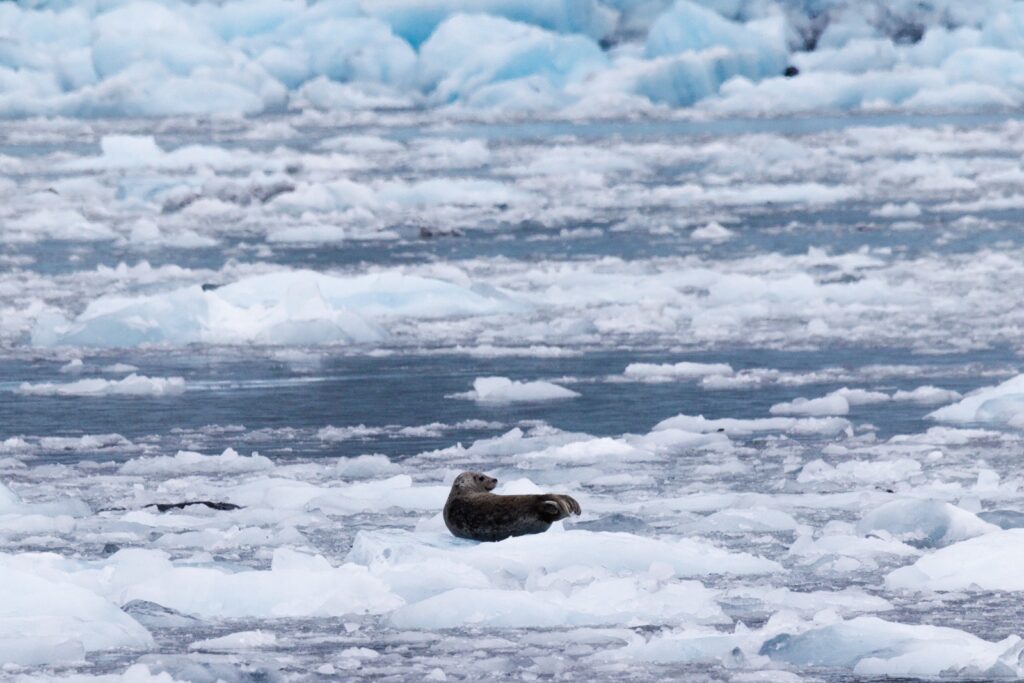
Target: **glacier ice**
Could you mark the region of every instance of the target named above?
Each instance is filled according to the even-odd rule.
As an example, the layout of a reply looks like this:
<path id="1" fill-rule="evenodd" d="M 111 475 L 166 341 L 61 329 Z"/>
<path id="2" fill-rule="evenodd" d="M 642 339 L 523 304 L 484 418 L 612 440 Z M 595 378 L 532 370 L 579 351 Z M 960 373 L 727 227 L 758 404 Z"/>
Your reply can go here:
<path id="1" fill-rule="evenodd" d="M 455 104 L 477 110 L 651 111 L 652 104 L 679 107 L 700 104 L 709 111 L 775 112 L 812 109 L 893 107 L 943 109 L 1015 106 L 1024 96 L 1020 80 L 1021 8 L 1006 0 L 986 1 L 983 11 L 968 11 L 958 2 L 932 8 L 900 3 L 883 11 L 855 3 L 638 1 L 602 0 L 404 0 L 304 2 L 277 0 L 184 3 L 134 0 L 114 3 L 23 3 L 6 5 L 0 21 L 3 34 L 17 36 L 0 68 L 0 116 L 17 117 L 41 115 L 102 116 L 246 115 L 308 108 L 339 111 Z M 800 69 L 795 79 L 781 75 L 789 63 Z"/>

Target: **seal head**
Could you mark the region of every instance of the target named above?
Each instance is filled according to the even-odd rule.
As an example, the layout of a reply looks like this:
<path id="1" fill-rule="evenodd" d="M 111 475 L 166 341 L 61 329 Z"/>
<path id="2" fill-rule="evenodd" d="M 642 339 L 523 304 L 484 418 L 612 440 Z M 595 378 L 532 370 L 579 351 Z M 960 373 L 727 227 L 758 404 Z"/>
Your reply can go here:
<path id="1" fill-rule="evenodd" d="M 558 494 L 520 495 L 498 495 L 491 492 L 497 484 L 497 479 L 478 472 L 463 472 L 454 481 L 443 514 L 446 525 L 454 536 L 480 541 L 499 541 L 509 537 L 545 532 L 553 522 L 582 513 L 579 503 L 570 496 Z"/>

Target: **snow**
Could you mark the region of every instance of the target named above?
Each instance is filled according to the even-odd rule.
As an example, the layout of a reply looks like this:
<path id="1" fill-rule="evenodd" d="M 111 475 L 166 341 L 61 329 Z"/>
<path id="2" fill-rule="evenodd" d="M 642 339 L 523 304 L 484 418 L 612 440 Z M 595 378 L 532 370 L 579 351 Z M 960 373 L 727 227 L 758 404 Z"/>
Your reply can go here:
<path id="1" fill-rule="evenodd" d="M 544 401 L 573 398 L 580 395 L 576 392 L 548 381 L 522 381 L 512 380 L 506 377 L 481 377 L 474 379 L 472 391 L 453 395 L 453 397 L 469 399 L 482 402 L 502 403 Z"/>

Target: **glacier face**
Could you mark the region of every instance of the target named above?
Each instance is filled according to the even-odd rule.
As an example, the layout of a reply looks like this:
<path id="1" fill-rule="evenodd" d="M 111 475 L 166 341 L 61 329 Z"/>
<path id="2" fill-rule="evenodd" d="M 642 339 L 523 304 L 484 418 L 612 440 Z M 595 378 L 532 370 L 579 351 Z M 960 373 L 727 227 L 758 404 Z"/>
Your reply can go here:
<path id="1" fill-rule="evenodd" d="M 182 2 L 173 0 L 97 0 L 90 2 L 21 2 L 0 6 L 0 35 L 5 40 L 0 62 L 0 116 L 136 117 L 257 114 L 299 110 L 340 110 L 441 108 L 458 115 L 536 112 L 573 116 L 652 114 L 692 106 L 713 115 L 868 109 L 952 110 L 1013 107 L 1024 101 L 1024 83 L 1020 78 L 1024 40 L 1024 9 L 1010 1 L 915 3 L 674 1 L 656 0 L 380 0 Z M 800 71 L 795 78 L 783 77 L 788 66 Z"/>

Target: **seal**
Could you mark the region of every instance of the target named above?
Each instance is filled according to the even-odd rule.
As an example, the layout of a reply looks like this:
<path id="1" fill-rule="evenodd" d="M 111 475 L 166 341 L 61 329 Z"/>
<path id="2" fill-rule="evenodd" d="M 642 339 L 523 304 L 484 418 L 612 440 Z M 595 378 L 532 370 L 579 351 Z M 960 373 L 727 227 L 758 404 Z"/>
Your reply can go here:
<path id="1" fill-rule="evenodd" d="M 443 511 L 446 527 L 457 537 L 480 541 L 499 541 L 514 536 L 542 533 L 554 522 L 582 512 L 579 503 L 570 496 L 558 494 L 522 495 L 499 495 L 491 493 L 498 480 L 478 472 L 463 472 L 455 479 Z"/>

